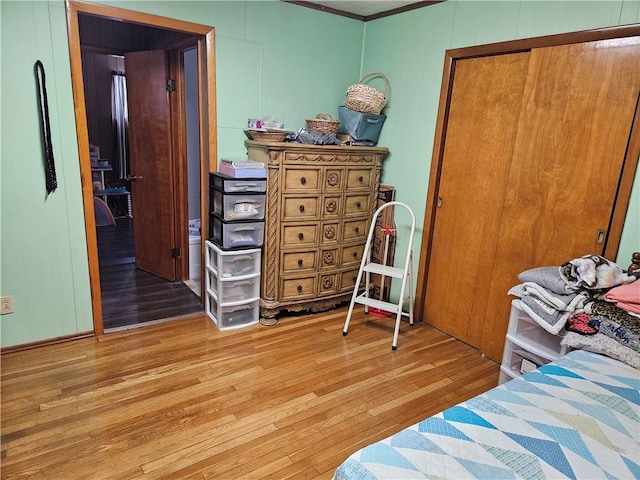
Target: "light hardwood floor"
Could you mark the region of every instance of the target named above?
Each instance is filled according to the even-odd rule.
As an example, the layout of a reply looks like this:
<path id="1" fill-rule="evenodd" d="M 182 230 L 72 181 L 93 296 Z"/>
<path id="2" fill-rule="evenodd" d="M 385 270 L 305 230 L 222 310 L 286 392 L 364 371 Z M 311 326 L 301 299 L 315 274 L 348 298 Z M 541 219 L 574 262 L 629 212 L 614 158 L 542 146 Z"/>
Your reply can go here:
<path id="1" fill-rule="evenodd" d="M 177 320 L 118 333 L 2 355 L 1 478 L 74 479 L 146 479 L 169 478 L 194 479 L 331 478 L 336 467 L 353 451 L 497 385 L 499 365 L 480 356 L 477 350 L 421 322 L 412 327 L 403 322 L 396 352 L 391 350 L 393 320 L 366 316 L 357 306 L 347 337 L 341 335 L 346 307 L 319 314 L 282 317 L 275 326 L 256 326 L 221 333 L 206 317 Z"/>

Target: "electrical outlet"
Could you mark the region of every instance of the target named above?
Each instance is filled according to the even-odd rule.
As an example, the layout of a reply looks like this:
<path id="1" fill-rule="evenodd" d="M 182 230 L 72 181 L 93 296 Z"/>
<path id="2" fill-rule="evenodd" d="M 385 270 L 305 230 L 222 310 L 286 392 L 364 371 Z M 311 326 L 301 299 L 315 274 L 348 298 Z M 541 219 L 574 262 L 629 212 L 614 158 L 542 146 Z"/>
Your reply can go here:
<path id="1" fill-rule="evenodd" d="M 6 296 L 4 297 L 0 297 L 0 314 L 5 315 L 3 314 L 7 314 L 14 313 L 13 298 L 12 296 Z"/>

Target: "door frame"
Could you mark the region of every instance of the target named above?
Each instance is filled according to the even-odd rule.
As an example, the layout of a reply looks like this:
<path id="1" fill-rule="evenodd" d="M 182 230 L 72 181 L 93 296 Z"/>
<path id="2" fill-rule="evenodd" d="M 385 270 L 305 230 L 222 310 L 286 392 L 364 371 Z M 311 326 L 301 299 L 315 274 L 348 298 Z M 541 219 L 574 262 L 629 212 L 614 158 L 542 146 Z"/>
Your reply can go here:
<path id="1" fill-rule="evenodd" d="M 94 335 L 100 335 L 104 333 L 99 265 L 93 196 L 93 192 L 84 88 L 79 27 L 79 14 L 88 14 L 109 19 L 141 24 L 153 27 L 183 32 L 197 37 L 198 67 L 200 162 L 200 184 L 201 194 L 200 205 L 202 232 L 208 231 L 208 219 L 205 208 L 208 203 L 208 173 L 215 170 L 217 163 L 217 135 L 215 80 L 215 28 L 208 26 L 114 7 L 91 4 L 76 0 L 66 0 L 66 8 L 72 88 L 73 94 L 84 213 L 91 296 L 92 300 Z M 204 252 L 204 247 L 202 243 L 201 256 Z M 184 189 L 184 185 L 177 188 Z"/>
<path id="2" fill-rule="evenodd" d="M 443 74 L 436 125 L 422 235 L 419 268 L 416 285 L 415 310 L 423 313 L 427 299 L 427 287 L 438 199 L 438 192 L 443 164 L 450 104 L 453 88 L 456 65 L 457 61 L 469 58 L 521 52 L 537 48 L 629 37 L 640 35 L 640 25 L 635 24 L 626 26 L 613 27 L 545 36 L 462 48 L 447 50 L 445 54 Z M 604 255 L 608 258 L 615 257 L 618 251 L 622 232 L 640 153 L 640 127 L 638 119 L 640 107 L 637 105 L 635 118 L 618 186 L 618 190 L 604 248 Z"/>

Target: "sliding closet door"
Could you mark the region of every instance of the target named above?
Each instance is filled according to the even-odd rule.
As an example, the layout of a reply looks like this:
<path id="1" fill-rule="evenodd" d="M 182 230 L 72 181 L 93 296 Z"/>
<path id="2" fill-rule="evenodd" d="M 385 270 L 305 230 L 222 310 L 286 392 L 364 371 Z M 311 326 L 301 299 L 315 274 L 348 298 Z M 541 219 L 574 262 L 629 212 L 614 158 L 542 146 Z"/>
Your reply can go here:
<path id="1" fill-rule="evenodd" d="M 640 37 L 625 38 L 536 49 L 531 52 L 528 73 L 519 117 L 501 222 L 493 265 L 483 318 L 483 333 L 479 349 L 495 361 L 501 358 L 509 310 L 508 288 L 518 282 L 517 273 L 528 268 L 560 264 L 570 259 L 587 254 L 603 254 L 606 237 L 615 205 L 616 196 L 640 90 Z"/>
<path id="2" fill-rule="evenodd" d="M 482 319 L 491 286 L 491 274 L 498 236 L 502 221 L 501 208 L 505 197 L 522 96 L 527 73 L 529 52 L 461 60 L 456 63 L 453 89 L 449 109 L 433 237 L 434 246 L 430 260 L 427 293 L 428 297 L 423 314 L 425 320 L 440 329 L 475 346 L 480 344 L 483 326 Z"/>

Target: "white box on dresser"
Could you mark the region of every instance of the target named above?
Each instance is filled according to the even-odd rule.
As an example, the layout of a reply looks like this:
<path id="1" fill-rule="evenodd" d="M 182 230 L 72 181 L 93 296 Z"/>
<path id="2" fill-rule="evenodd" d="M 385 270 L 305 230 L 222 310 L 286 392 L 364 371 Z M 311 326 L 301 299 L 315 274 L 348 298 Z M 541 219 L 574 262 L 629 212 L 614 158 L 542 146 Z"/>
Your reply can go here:
<path id="1" fill-rule="evenodd" d="M 530 370 L 532 365 L 539 366 L 546 364 L 565 355 L 569 348 L 561 344 L 562 337 L 548 332 L 540 326 L 525 312 L 520 307 L 520 300 L 514 299 L 511 304 L 510 316 L 504 351 L 501 364 L 499 382 L 500 384 L 517 377 Z"/>
<path id="2" fill-rule="evenodd" d="M 226 251 L 209 241 L 205 241 L 205 309 L 207 314 L 220 330 L 227 330 L 244 327 L 258 323 L 259 319 L 259 306 L 261 263 L 261 252 L 260 248 Z"/>

